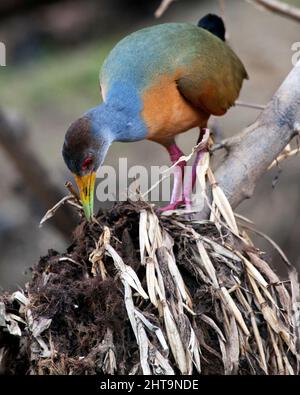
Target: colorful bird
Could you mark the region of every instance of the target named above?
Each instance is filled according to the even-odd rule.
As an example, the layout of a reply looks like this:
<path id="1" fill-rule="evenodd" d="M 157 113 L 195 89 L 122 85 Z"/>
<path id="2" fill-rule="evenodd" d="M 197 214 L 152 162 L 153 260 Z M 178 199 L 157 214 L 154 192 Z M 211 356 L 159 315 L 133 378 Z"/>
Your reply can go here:
<path id="1" fill-rule="evenodd" d="M 71 124 L 66 134 L 63 149 L 63 157 L 68 167 L 75 177 L 87 219 L 91 219 L 93 212 L 94 190 L 96 171 L 103 162 L 110 146 L 114 141 L 125 142 L 133 142 L 146 139 L 162 144 L 168 151 L 172 162 L 176 162 L 183 154 L 175 142 L 175 136 L 194 127 L 200 127 L 199 142 L 202 137 L 210 115 L 222 116 L 235 102 L 239 94 L 243 80 L 248 76 L 242 63 L 225 41 L 225 28 L 222 19 L 215 15 L 209 14 L 199 21 L 198 26 L 186 23 L 167 23 L 143 29 L 127 36 L 114 47 L 104 62 L 100 75 L 100 81 L 103 103 L 89 110 L 81 117 Z M 189 187 L 182 192 L 178 185 L 182 184 L 184 161 L 177 163 L 171 202 L 165 209 L 174 209 L 183 203 L 187 208 L 191 205 L 190 197 L 196 176 L 195 170 L 203 152 L 198 151 L 193 166 L 192 180 Z"/>

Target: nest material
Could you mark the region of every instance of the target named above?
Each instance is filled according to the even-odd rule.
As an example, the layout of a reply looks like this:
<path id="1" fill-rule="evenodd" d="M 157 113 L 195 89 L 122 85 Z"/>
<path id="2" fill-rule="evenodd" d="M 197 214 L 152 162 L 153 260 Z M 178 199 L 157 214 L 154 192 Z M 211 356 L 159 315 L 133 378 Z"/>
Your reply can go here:
<path id="1" fill-rule="evenodd" d="M 51 250 L 33 269 L 33 276 L 25 291 L 3 296 L 0 305 L 0 369 L 6 373 L 39 374 L 189 374 L 193 373 L 210 374 L 299 374 L 299 324 L 295 304 L 299 306 L 298 294 L 299 288 L 294 275 L 293 284 L 281 282 L 241 228 L 236 233 L 235 222 L 231 224 L 233 228 L 217 221 L 188 221 L 182 216 L 158 217 L 147 203 L 126 202 L 115 206 L 111 211 L 99 213 L 94 223 L 81 222 L 74 234 L 74 242 L 63 255 Z"/>

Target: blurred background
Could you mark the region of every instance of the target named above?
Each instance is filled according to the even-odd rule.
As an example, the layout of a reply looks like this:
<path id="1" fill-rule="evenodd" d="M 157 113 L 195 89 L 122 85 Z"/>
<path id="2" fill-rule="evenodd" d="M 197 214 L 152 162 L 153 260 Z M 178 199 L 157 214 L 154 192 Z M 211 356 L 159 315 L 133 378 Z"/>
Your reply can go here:
<path id="1" fill-rule="evenodd" d="M 236 0 L 181 0 L 174 2 L 160 19 L 155 19 L 154 12 L 160 4 L 160 0 L 99 0 L 53 1 L 0 0 L 0 41 L 6 45 L 6 67 L 0 67 L 0 111 L 4 111 L 14 126 L 13 131 L 0 121 L 0 287 L 9 290 L 24 286 L 30 274 L 30 267 L 51 248 L 63 251 L 70 241 L 69 236 L 76 221 L 70 210 L 65 210 L 62 222 L 50 220 L 41 229 L 37 224 L 60 192 L 63 197 L 65 181 L 71 179 L 62 159 L 61 150 L 65 132 L 69 124 L 89 108 L 98 104 L 100 100 L 98 77 L 101 65 L 105 57 L 117 41 L 125 35 L 140 28 L 159 23 L 173 21 L 197 23 L 200 17 L 210 12 L 220 14 L 224 17 L 228 34 L 228 41 L 246 66 L 250 80 L 245 82 L 240 97 L 242 101 L 266 104 L 291 69 L 293 52 L 291 48 L 292 44 L 300 41 L 300 26 L 296 22 L 258 8 L 246 1 Z M 256 227 L 270 236 L 280 245 L 292 262 L 300 268 L 300 208 L 299 157 L 293 157 L 272 170 L 261 179 L 252 199 L 243 203 L 237 211 L 254 221 Z M 115 143 L 109 151 L 106 164 L 116 166 L 119 156 L 128 157 L 128 165 L 143 164 L 147 166 L 170 164 L 163 148 L 150 141 L 132 144 Z M 255 120 L 260 111 L 236 106 L 216 121 L 224 138 L 240 131 Z M 184 152 L 190 152 L 197 135 L 194 130 L 179 137 L 178 142 Z M 278 257 L 263 240 L 254 238 L 258 246 L 265 250 L 280 272 L 284 269 Z M 300 0 L 288 0 L 293 4 L 300 7 Z M 29 171 L 32 166 L 38 168 L 37 175 Z M 1 135 L 6 128 L 6 137 Z"/>

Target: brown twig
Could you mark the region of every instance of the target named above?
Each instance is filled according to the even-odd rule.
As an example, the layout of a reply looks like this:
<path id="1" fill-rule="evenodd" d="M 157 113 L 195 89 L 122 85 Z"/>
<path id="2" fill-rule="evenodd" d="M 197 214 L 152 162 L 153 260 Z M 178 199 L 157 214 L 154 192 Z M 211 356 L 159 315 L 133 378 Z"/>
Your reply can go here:
<path id="1" fill-rule="evenodd" d="M 267 107 L 265 105 L 255 104 L 257 103 L 252 103 L 241 101 L 236 101 L 235 104 L 237 106 L 250 108 L 252 109 L 263 110 Z"/>
<path id="2" fill-rule="evenodd" d="M 169 7 L 175 0 L 162 0 L 160 5 L 155 12 L 155 16 L 156 18 L 160 18 L 165 12 Z"/>
<path id="3" fill-rule="evenodd" d="M 81 204 L 79 195 L 78 194 L 74 188 L 71 182 L 72 181 L 67 181 L 65 184 L 65 186 L 78 203 Z"/>
<path id="4" fill-rule="evenodd" d="M 255 3 L 273 12 L 278 14 L 289 18 L 299 22 L 300 20 L 300 8 L 290 5 L 278 0 L 247 0 L 247 1 L 255 4 Z"/>

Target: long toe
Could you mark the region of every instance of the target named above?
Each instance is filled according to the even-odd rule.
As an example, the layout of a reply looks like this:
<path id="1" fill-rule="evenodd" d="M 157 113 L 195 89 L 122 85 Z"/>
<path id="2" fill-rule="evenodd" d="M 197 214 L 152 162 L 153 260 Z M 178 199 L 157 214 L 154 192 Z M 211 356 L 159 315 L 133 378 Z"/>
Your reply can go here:
<path id="1" fill-rule="evenodd" d="M 164 212 L 174 210 L 176 210 L 179 206 L 184 205 L 184 200 L 179 200 L 172 203 L 169 203 L 167 206 L 163 207 L 157 208 L 157 212 L 161 213 Z"/>

